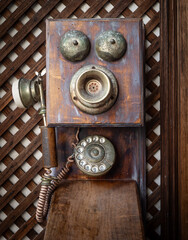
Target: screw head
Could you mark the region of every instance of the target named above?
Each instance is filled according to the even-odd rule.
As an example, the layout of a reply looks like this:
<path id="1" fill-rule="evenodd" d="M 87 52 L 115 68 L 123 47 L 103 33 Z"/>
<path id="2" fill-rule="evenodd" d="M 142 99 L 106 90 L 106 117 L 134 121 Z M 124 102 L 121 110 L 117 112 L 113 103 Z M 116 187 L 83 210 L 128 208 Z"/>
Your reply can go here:
<path id="1" fill-rule="evenodd" d="M 78 41 L 76 40 L 74 40 L 73 43 L 75 46 L 78 45 Z"/>
<path id="2" fill-rule="evenodd" d="M 115 44 L 115 40 L 113 39 L 111 39 L 110 42 L 111 44 Z"/>

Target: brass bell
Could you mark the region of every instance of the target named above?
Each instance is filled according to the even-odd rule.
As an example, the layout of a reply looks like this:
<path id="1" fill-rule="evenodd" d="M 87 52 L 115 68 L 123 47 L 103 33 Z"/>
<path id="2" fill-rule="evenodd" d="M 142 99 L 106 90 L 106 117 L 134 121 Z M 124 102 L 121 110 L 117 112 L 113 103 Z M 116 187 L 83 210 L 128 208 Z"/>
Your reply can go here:
<path id="1" fill-rule="evenodd" d="M 72 62 L 80 61 L 84 59 L 88 54 L 90 50 L 90 42 L 88 38 L 83 32 L 75 30 L 71 30 L 67 32 L 61 37 L 60 44 L 60 51 L 64 58 Z"/>
<path id="2" fill-rule="evenodd" d="M 89 65 L 81 68 L 76 72 L 72 78 L 70 85 L 70 92 L 73 103 L 82 111 L 91 114 L 98 114 L 107 111 L 114 104 L 118 94 L 118 87 L 116 79 L 114 75 L 107 69 L 101 66 L 95 65 Z"/>
<path id="3" fill-rule="evenodd" d="M 115 150 L 111 142 L 106 138 L 102 136 L 100 136 L 94 135 L 96 136 L 89 136 L 84 139 L 80 141 L 75 149 L 75 161 L 79 169 L 83 172 L 88 175 L 94 176 L 98 176 L 106 174 L 112 167 L 114 165 L 115 159 Z"/>
<path id="4" fill-rule="evenodd" d="M 102 32 L 97 38 L 95 44 L 95 48 L 98 56 L 102 59 L 109 62 L 118 60 L 119 59 L 125 54 L 126 50 L 126 41 L 122 34 L 118 32 L 114 31 L 104 31 L 106 32 Z"/>

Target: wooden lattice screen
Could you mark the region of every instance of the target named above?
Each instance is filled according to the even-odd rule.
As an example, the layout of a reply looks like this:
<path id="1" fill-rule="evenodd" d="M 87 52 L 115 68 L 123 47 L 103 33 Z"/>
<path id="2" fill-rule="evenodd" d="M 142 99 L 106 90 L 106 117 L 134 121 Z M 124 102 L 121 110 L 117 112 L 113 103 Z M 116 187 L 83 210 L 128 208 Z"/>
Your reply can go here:
<path id="1" fill-rule="evenodd" d="M 1 222 L 0 229 L 0 239 L 43 239 L 45 229 L 45 225 L 38 224 L 35 219 L 35 213 L 36 203 L 39 191 L 40 176 L 42 175 L 42 168 L 41 157 L 42 159 L 40 132 L 39 126 L 43 123 L 38 113 L 39 104 L 36 104 L 28 110 L 18 109 L 12 99 L 11 88 L 13 81 L 23 76 L 29 79 L 33 78 L 35 70 L 40 71 L 45 68 L 46 55 L 45 54 L 45 19 L 50 18 L 109 18 L 142 17 L 145 25 L 146 45 L 145 58 L 146 62 L 145 66 L 146 72 L 145 84 L 146 90 L 146 124 L 147 130 L 146 134 L 147 138 L 146 142 L 147 148 L 147 206 L 146 223 L 147 235 L 149 239 L 161 239 L 162 216 L 161 201 L 161 186 L 160 182 L 161 176 L 160 142 L 160 36 L 160 3 L 156 0 L 77 0 L 26 0 L 1 0 L 0 5 L 1 16 L 0 19 L 0 38 L 1 36 L 0 47 L 1 50 L 0 57 L 1 64 L 0 69 L 1 76 L 0 81 L 1 85 L 0 94 L 1 101 L 0 108 L 1 112 L 0 115 L 1 123 L 0 132 L 1 136 L 0 141 L 1 148 L 0 157 L 0 168 L 2 172 L 0 182 L 1 186 L 0 191 L 1 195 L 0 204 L 0 218 Z"/>

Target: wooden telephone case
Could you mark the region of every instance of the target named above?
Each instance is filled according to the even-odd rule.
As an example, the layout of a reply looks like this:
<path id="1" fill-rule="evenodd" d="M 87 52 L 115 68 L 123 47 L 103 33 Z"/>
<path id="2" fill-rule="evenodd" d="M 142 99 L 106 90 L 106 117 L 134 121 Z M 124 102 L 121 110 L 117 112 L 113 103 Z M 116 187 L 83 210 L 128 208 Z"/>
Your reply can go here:
<path id="1" fill-rule="evenodd" d="M 120 181 L 126 181 L 135 180 L 137 184 L 141 198 L 142 208 L 144 213 L 146 200 L 145 157 L 145 141 L 144 118 L 144 81 L 143 72 L 144 32 L 141 19 L 73 19 L 63 20 L 47 20 L 47 47 L 46 45 L 47 52 L 46 56 L 47 62 L 47 90 L 46 94 L 47 112 L 47 126 L 56 128 L 56 145 L 58 165 L 56 172 L 64 165 L 67 156 L 71 155 L 73 151 L 72 144 L 74 141 L 77 127 L 81 127 L 79 136 L 80 140 L 90 135 L 100 135 L 105 137 L 111 141 L 114 146 L 116 154 L 116 160 L 114 165 L 108 173 L 102 176 L 94 177 L 86 175 L 78 169 L 76 165 L 73 166 L 67 179 L 69 185 L 69 180 L 75 181 L 82 180 L 97 180 L 100 187 L 100 181 L 114 181 L 114 186 Z M 110 70 L 116 76 L 119 91 L 117 99 L 114 105 L 106 112 L 96 115 L 87 114 L 80 110 L 74 105 L 69 92 L 70 83 L 72 77 L 81 67 L 94 64 L 102 66 Z M 120 32 L 125 38 L 127 45 L 126 51 L 123 57 L 116 61 L 109 62 L 105 61 L 98 57 L 95 48 L 95 39 L 101 32 L 109 30 Z M 88 36 L 91 46 L 89 54 L 84 60 L 76 62 L 67 61 L 62 55 L 59 48 L 61 36 L 69 30 L 78 30 L 84 33 Z"/>

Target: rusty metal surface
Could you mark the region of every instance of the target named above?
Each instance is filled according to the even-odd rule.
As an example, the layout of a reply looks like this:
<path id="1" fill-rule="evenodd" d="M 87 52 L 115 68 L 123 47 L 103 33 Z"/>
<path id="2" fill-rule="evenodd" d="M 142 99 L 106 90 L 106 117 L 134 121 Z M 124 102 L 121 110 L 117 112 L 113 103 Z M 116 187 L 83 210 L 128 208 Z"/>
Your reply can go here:
<path id="1" fill-rule="evenodd" d="M 67 32 L 61 37 L 60 44 L 60 50 L 64 58 L 72 62 L 80 61 L 84 59 L 89 54 L 90 48 L 90 42 L 88 38 L 85 34 L 80 31 L 75 30 L 71 30 Z"/>
<path id="2" fill-rule="evenodd" d="M 99 114 L 107 111 L 113 106 L 118 96 L 118 86 L 117 81 L 115 77 L 112 72 L 105 68 L 97 65 L 86 65 L 78 70 L 73 76 L 70 83 L 70 93 L 73 104 L 77 107 L 82 111 L 93 115 Z"/>
<path id="3" fill-rule="evenodd" d="M 114 31 L 110 30 L 108 31 L 104 31 L 100 33 L 95 42 L 95 48 L 98 56 L 102 59 L 106 61 L 115 61 L 121 58 L 125 54 L 127 45 L 125 39 L 121 33 Z"/>

